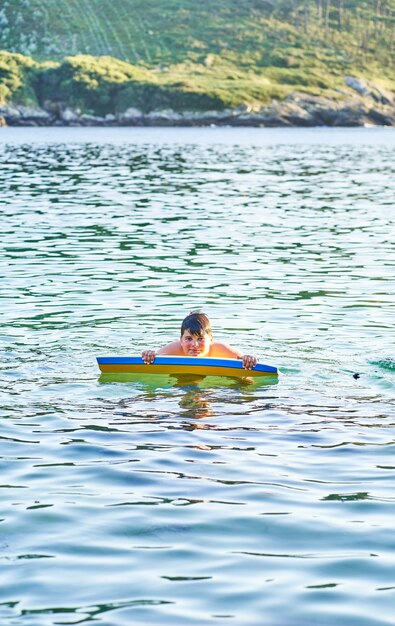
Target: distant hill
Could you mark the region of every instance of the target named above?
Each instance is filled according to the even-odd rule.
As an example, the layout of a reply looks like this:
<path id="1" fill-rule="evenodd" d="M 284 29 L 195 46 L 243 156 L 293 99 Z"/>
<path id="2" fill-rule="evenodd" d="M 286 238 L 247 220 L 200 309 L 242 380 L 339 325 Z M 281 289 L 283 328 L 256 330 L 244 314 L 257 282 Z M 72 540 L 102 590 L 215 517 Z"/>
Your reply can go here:
<path id="1" fill-rule="evenodd" d="M 0 49 L 6 51 L 0 57 L 0 99 L 39 102 L 57 93 L 88 110 L 102 112 L 134 103 L 144 108 L 147 97 L 159 107 L 164 106 L 201 108 L 237 106 L 243 104 L 256 107 L 275 98 L 283 100 L 291 91 L 342 99 L 345 90 L 344 75 L 353 75 L 378 84 L 395 92 L 395 0 L 56 0 L 0 0 Z"/>
<path id="2" fill-rule="evenodd" d="M 395 45 L 395 0 L 89 0 L 3 0 L 0 4 L 0 48 L 34 57 L 38 60 L 59 59 L 71 55 L 83 54 L 112 56 L 126 61 L 148 65 L 183 63 L 186 59 L 203 64 L 208 54 L 219 55 L 241 64 L 288 66 L 300 65 L 304 49 L 310 53 L 315 49 L 321 58 L 326 53 L 334 61 L 338 55 L 345 55 L 350 63 L 357 58 L 375 56 L 379 62 L 388 65 L 394 61 Z"/>

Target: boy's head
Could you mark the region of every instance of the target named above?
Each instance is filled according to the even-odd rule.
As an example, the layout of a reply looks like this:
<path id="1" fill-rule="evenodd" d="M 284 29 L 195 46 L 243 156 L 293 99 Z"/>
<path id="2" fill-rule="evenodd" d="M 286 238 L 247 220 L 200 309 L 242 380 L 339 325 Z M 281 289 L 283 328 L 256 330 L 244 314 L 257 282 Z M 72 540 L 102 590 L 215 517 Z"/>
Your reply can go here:
<path id="1" fill-rule="evenodd" d="M 211 326 L 208 318 L 204 313 L 197 311 L 193 311 L 183 320 L 181 328 L 181 334 L 180 341 L 182 349 L 185 355 L 192 356 L 206 356 L 209 354 L 212 342 L 212 337 Z"/>
<path id="2" fill-rule="evenodd" d="M 202 337 L 207 333 L 212 338 L 211 324 L 207 316 L 203 313 L 199 311 L 192 311 L 183 321 L 181 327 L 181 337 L 183 336 L 185 331 L 188 330 L 192 335 L 196 335 Z"/>

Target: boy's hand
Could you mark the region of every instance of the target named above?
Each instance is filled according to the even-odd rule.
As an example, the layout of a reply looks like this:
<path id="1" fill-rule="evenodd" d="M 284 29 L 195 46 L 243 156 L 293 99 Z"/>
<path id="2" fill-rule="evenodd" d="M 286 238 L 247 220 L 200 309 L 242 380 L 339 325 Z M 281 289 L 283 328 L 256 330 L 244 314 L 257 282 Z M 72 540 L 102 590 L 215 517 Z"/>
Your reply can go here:
<path id="1" fill-rule="evenodd" d="M 143 361 L 147 364 L 152 364 L 154 361 L 156 354 L 157 353 L 153 350 L 145 350 L 144 352 L 143 350 L 141 357 Z"/>
<path id="2" fill-rule="evenodd" d="M 256 366 L 257 362 L 257 358 L 251 355 L 243 355 L 242 360 L 244 370 L 245 369 L 251 370 L 252 369 Z"/>

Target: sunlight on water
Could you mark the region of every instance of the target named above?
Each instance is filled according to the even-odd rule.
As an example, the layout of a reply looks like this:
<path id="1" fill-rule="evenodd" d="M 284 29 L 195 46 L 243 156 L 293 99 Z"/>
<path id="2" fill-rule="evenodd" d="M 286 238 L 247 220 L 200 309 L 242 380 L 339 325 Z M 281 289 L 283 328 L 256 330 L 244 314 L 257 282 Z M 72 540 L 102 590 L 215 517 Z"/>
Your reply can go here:
<path id="1" fill-rule="evenodd" d="M 139 624 L 222 624 L 284 626 L 388 626 L 392 624 L 395 593 L 393 532 L 394 494 L 394 251 L 395 133 L 389 129 L 326 130 L 188 129 L 22 129 L 0 129 L 2 248 L 1 408 L 0 555 L 3 573 L 0 595 L 0 623 L 28 626 L 95 622 L 104 626 Z M 170 378 L 132 380 L 99 375 L 95 355 L 138 355 L 144 347 L 158 347 L 178 336 L 181 319 L 193 308 L 203 308 L 212 320 L 214 335 L 280 368 L 280 378 L 253 385 L 213 377 L 198 384 L 179 384 Z"/>

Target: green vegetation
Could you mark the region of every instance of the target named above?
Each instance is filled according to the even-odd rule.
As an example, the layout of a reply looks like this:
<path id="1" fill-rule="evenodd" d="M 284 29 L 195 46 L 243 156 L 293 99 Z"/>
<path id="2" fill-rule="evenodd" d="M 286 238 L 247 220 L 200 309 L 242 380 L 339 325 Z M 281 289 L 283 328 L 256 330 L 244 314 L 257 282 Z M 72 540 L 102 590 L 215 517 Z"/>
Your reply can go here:
<path id="1" fill-rule="evenodd" d="M 36 99 L 35 93 L 32 87 L 32 77 L 39 65 L 31 59 L 19 54 L 10 54 L 6 52 L 0 51 L 0 102 L 6 102 L 9 100 L 21 101 L 22 102 L 31 101 Z"/>
<path id="2" fill-rule="evenodd" d="M 36 76 L 35 85 L 38 101 L 42 103 L 47 99 L 54 101 L 58 100 L 66 102 L 72 106 L 101 115 L 107 112 L 120 112 L 132 106 L 145 111 L 165 107 L 183 110 L 188 109 L 204 109 L 208 107 L 223 107 L 220 99 L 207 95 L 203 90 L 191 89 L 187 85 L 177 81 L 167 83 L 144 67 L 130 64 L 107 56 L 97 57 L 80 55 L 66 58 L 63 62 L 46 67 L 39 68 Z"/>
<path id="3" fill-rule="evenodd" d="M 294 91 L 340 99 L 345 95 L 344 75 L 351 74 L 379 84 L 383 87 L 395 91 L 395 0 L 243 0 L 202 0 L 198 3 L 191 0 L 57 0 L 3 0 L 0 11 L 0 82 L 0 101 L 41 104 L 46 100 L 60 100 L 87 112 L 99 114 L 121 111 L 132 106 L 145 111 L 164 108 L 201 110 L 246 105 L 256 108 L 274 98 L 281 99 Z"/>

